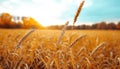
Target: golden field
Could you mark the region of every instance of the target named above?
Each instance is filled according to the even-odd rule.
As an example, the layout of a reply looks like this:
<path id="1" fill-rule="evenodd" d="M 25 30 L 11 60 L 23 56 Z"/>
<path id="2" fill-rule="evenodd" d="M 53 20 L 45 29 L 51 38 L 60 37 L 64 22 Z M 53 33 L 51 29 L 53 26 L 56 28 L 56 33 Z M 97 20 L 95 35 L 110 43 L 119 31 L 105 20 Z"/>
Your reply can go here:
<path id="1" fill-rule="evenodd" d="M 60 30 L 36 30 L 31 33 L 24 39 L 23 39 L 20 44 L 20 40 L 24 37 L 26 33 L 30 31 L 31 30 L 27 30 L 21 29 L 22 30 L 16 29 L 0 29 L 0 69 L 119 69 L 120 67 L 120 31 L 114 30 L 70 30 L 66 31 L 62 38 L 59 40 L 59 37 L 62 31 Z"/>

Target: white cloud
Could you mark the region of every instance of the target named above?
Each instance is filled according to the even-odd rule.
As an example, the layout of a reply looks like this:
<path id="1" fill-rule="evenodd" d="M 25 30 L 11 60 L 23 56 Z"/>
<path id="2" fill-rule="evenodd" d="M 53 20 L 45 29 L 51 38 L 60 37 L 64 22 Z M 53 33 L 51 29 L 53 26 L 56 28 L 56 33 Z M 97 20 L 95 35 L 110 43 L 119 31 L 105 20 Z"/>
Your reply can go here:
<path id="1" fill-rule="evenodd" d="M 35 18 L 37 20 L 43 25 L 45 26 L 47 25 L 56 24 L 61 23 L 59 24 L 64 24 L 65 21 L 68 21 L 64 19 L 60 19 L 61 16 L 65 16 L 62 14 L 69 9 L 70 9 L 71 6 L 77 6 L 81 3 L 78 1 L 82 1 L 80 0 L 62 0 L 59 2 L 56 0 L 33 0 L 30 2 L 31 1 L 25 2 L 24 1 L 26 0 L 20 1 L 22 0 L 11 0 L 7 1 L 4 1 L 0 6 L 1 6 L 0 9 L 3 9 L 1 10 L 0 11 L 4 12 L 8 12 L 14 15 L 21 16 L 25 15 L 26 16 L 31 16 Z M 87 0 L 86 4 L 87 3 L 85 6 L 87 7 L 91 5 L 92 4 L 91 0 Z M 70 12 L 69 10 L 68 12 Z"/>
<path id="2" fill-rule="evenodd" d="M 20 1 L 18 0 L 11 0 L 8 2 L 17 3 Z"/>
<path id="3" fill-rule="evenodd" d="M 86 8 L 92 6 L 93 2 L 92 0 L 86 0 L 85 5 Z"/>

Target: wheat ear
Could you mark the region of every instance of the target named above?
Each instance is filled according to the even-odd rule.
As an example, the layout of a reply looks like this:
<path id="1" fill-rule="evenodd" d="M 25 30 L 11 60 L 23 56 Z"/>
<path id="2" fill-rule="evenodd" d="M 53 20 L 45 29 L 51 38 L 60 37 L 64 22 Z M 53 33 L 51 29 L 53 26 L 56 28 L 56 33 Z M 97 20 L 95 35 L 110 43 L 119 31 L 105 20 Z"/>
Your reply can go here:
<path id="1" fill-rule="evenodd" d="M 69 23 L 68 21 L 67 21 L 64 26 L 60 35 L 56 44 L 57 46 L 59 44 L 64 34 Z"/>
<path id="2" fill-rule="evenodd" d="M 81 11 L 85 1 L 83 0 L 81 4 L 80 2 L 80 4 L 74 17 L 73 25 L 72 30 L 74 28 L 74 24 L 75 24 L 79 15 Z"/>
<path id="3" fill-rule="evenodd" d="M 30 29 L 30 31 L 29 31 L 19 40 L 17 44 L 16 49 L 20 48 L 21 43 L 25 40 L 25 37 L 26 39 L 28 35 L 29 36 L 33 31 L 34 33 L 35 29 Z"/>
<path id="4" fill-rule="evenodd" d="M 69 45 L 69 48 L 71 48 L 75 43 L 87 35 L 83 35 L 81 36 L 80 36 L 74 41 Z"/>
<path id="5" fill-rule="evenodd" d="M 86 49 L 85 45 L 84 47 L 80 48 L 79 53 L 78 51 L 77 56 L 79 56 L 82 51 L 86 50 Z"/>
<path id="6" fill-rule="evenodd" d="M 104 42 L 100 44 L 91 52 L 90 56 L 91 56 L 100 48 L 106 44 L 105 42 Z"/>

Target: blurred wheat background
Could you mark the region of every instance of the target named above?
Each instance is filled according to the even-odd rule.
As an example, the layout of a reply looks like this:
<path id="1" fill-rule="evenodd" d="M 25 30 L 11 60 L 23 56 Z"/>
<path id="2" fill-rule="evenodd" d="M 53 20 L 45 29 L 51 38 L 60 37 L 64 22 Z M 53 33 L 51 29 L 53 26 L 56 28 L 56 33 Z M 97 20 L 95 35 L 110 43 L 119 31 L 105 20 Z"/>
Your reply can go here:
<path id="1" fill-rule="evenodd" d="M 120 36 L 120 31 L 110 31 L 86 30 L 82 30 L 78 31 L 78 30 L 71 31 L 71 30 L 66 31 L 59 43 L 58 45 L 56 44 L 58 40 L 59 35 L 61 32 L 61 30 L 36 30 L 28 35 L 21 43 L 19 48 L 17 50 L 16 48 L 18 43 L 20 39 L 24 37 L 25 34 L 29 32 L 29 30 L 7 30 L 4 29 L 0 30 L 0 68 L 3 69 L 106 69 L 104 68 L 111 69 L 119 69 L 120 67 L 120 42 L 119 44 L 120 40 L 119 34 Z"/>

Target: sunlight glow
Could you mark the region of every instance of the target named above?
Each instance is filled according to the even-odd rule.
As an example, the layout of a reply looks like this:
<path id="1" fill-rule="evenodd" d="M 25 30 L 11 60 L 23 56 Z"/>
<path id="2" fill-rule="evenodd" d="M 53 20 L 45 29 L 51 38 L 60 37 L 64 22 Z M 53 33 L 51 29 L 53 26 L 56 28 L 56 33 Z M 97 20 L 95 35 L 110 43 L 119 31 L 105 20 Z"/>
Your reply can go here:
<path id="1" fill-rule="evenodd" d="M 20 0 L 8 0 L 10 1 L 5 1 L 1 4 L 0 9 L 3 9 L 1 10 L 0 11 L 0 13 L 5 12 L 7 12 L 13 15 L 18 16 L 30 16 L 34 18 L 40 23 L 44 26 L 52 25 L 63 24 L 67 21 L 72 19 L 74 17 L 69 17 L 69 19 L 68 20 L 59 18 L 66 15 L 63 15 L 63 13 L 67 11 L 69 8 L 70 10 L 70 7 L 74 5 L 76 7 L 78 6 L 81 0 L 59 0 L 61 1 L 53 0 L 38 0 L 26 1 L 22 0 L 24 1 Z M 92 1 L 91 0 L 87 0 L 85 7 L 87 7 L 91 5 L 92 3 Z M 72 12 L 73 14 L 76 12 Z M 76 11 L 75 9 L 74 11 Z"/>

